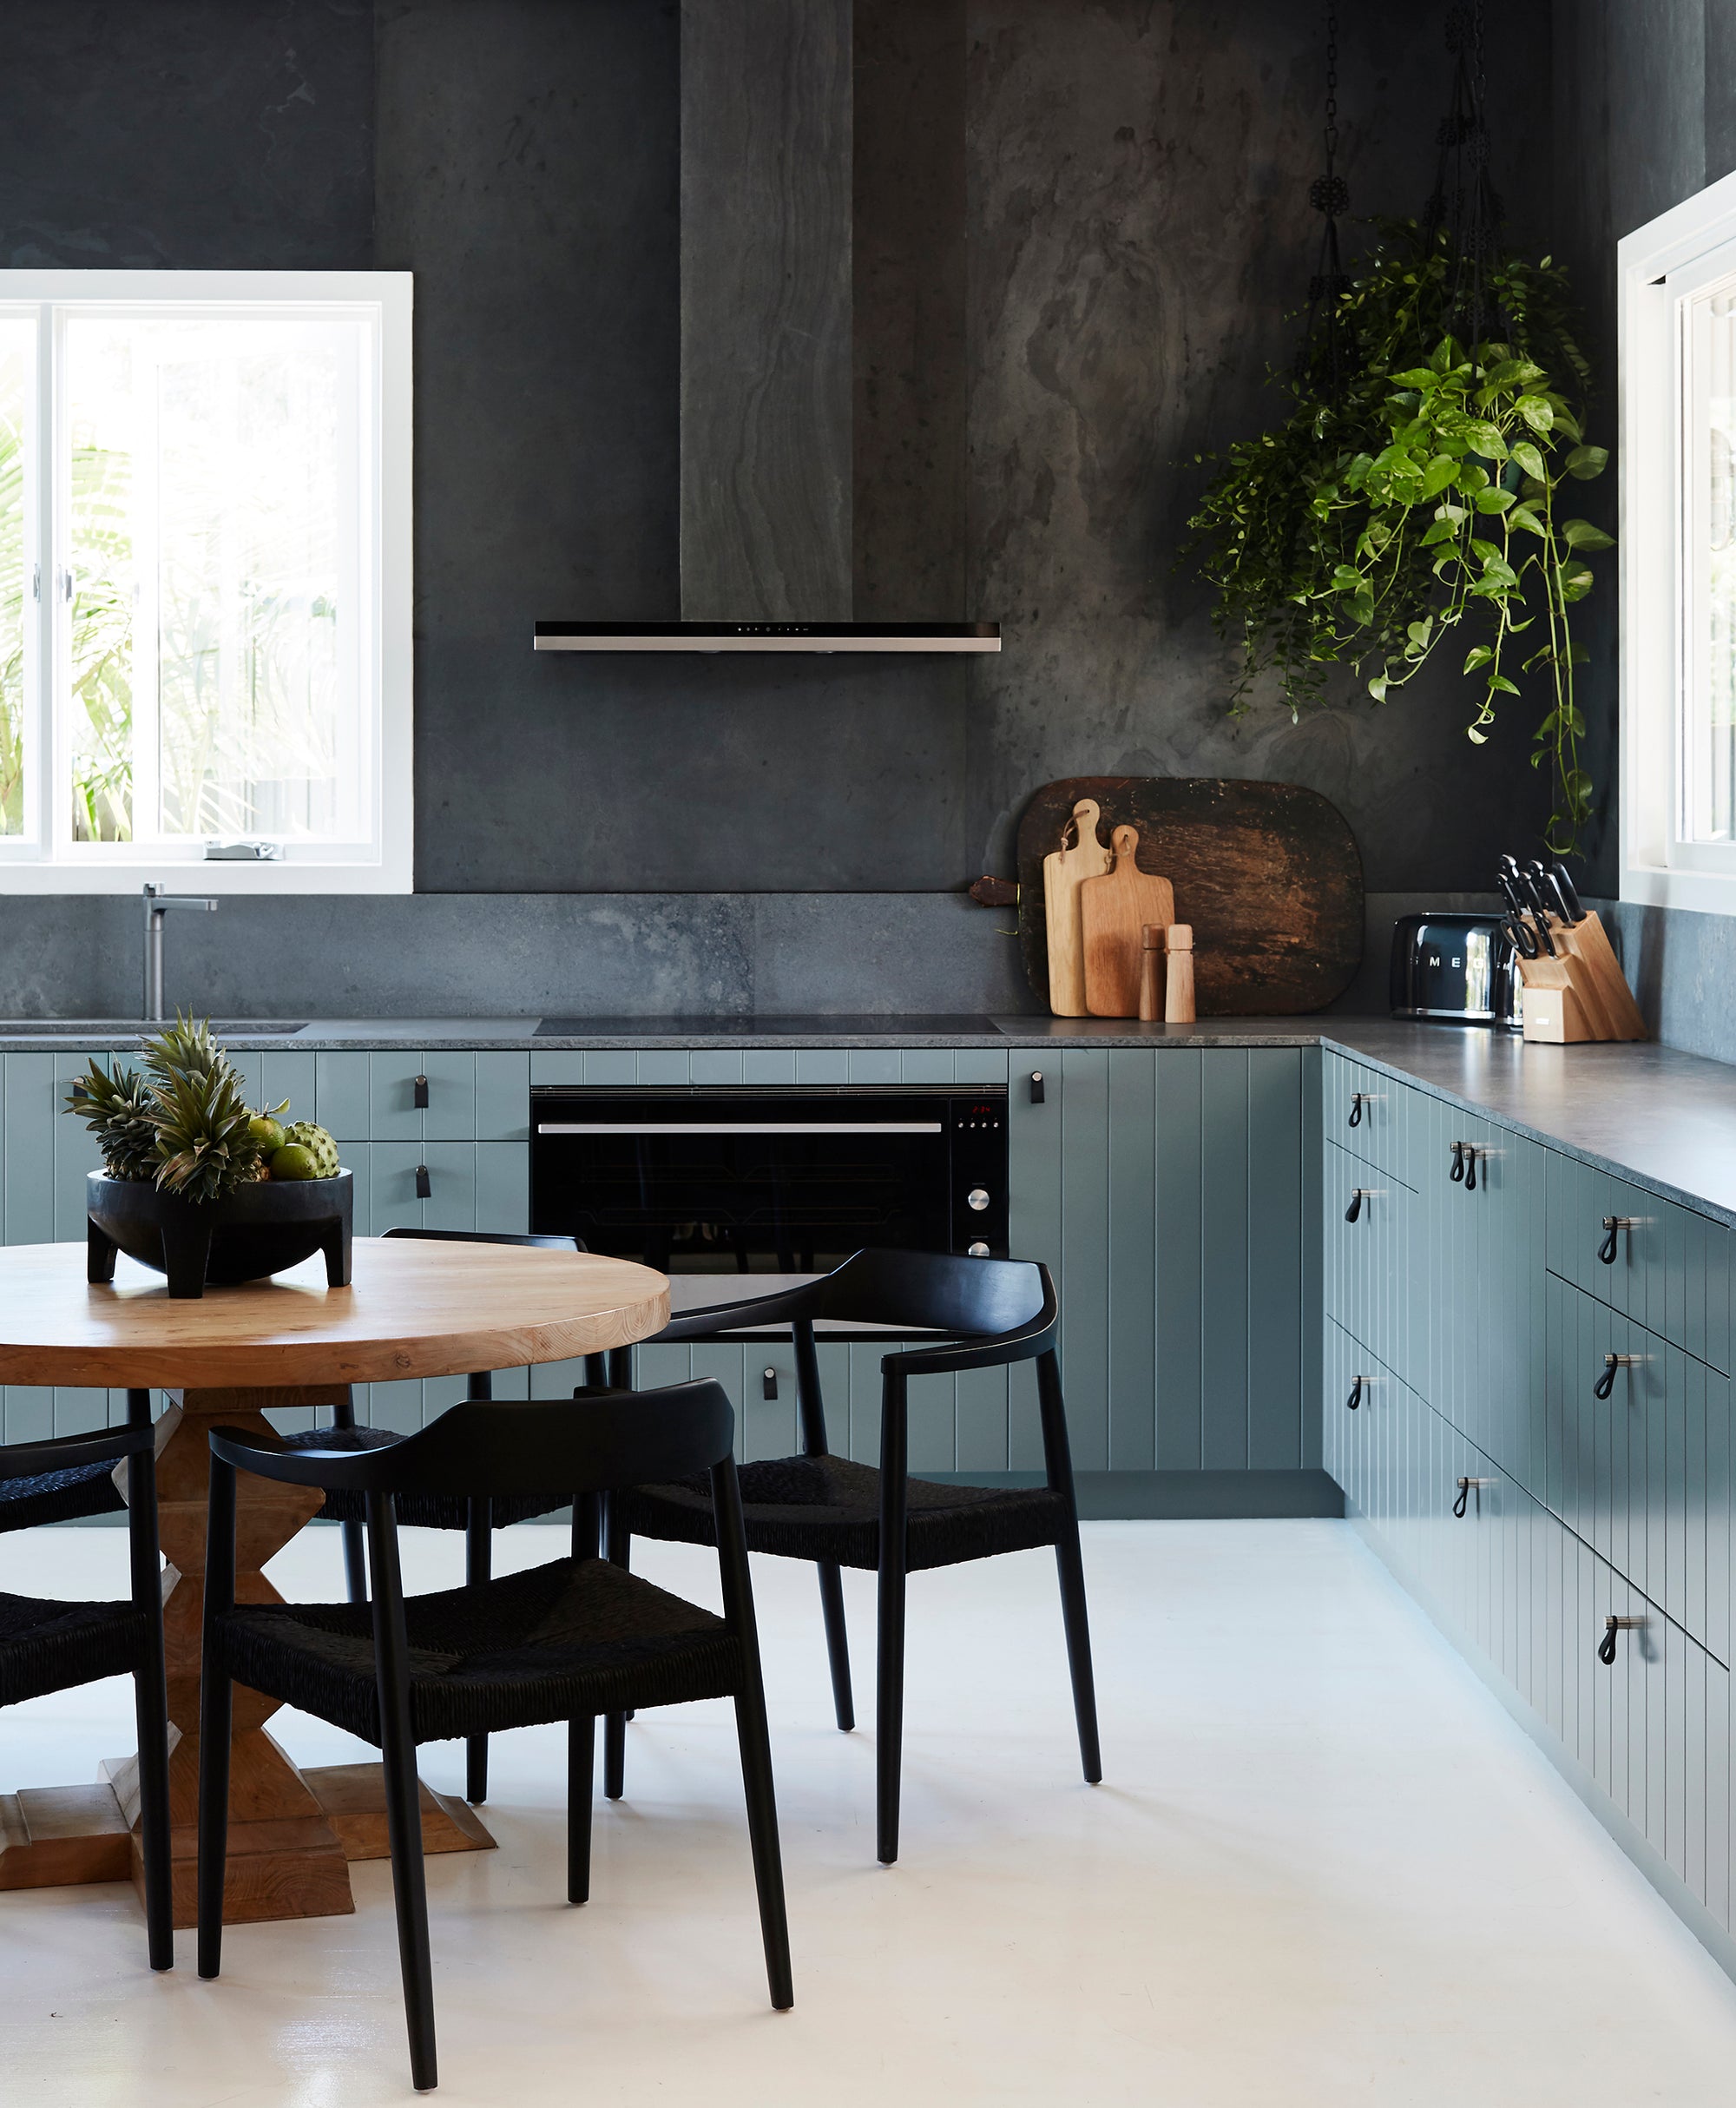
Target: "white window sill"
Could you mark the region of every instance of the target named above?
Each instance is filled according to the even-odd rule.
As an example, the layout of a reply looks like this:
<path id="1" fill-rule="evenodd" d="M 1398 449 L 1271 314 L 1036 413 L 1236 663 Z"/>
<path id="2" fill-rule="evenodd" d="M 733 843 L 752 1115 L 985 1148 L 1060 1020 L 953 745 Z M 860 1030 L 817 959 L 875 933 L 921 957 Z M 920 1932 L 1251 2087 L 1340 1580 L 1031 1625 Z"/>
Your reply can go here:
<path id="1" fill-rule="evenodd" d="M 137 895 L 148 879 L 167 885 L 171 892 L 194 895 L 409 894 L 415 889 L 409 859 L 390 864 L 352 865 L 312 861 L 251 862 L 183 859 L 170 856 L 154 861 L 144 859 L 96 864 L 50 864 L 0 861 L 0 895 Z"/>
<path id="2" fill-rule="evenodd" d="M 1736 915 L 1736 873 L 1697 872 L 1663 866 L 1623 867 L 1619 897 L 1624 901 L 1709 914 Z"/>

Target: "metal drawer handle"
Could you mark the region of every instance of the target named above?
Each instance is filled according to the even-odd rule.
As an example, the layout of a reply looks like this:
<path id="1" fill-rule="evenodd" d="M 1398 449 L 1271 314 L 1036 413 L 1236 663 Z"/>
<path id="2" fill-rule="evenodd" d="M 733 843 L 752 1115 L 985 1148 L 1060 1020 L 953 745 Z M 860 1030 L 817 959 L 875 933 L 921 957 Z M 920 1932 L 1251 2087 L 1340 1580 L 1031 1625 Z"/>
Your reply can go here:
<path id="1" fill-rule="evenodd" d="M 1613 1266 L 1616 1262 L 1620 1232 L 1624 1229 L 1632 1230 L 1641 1219 L 1611 1215 L 1601 1219 L 1606 1235 L 1597 1252 L 1597 1259 L 1607 1266 Z"/>
<path id="2" fill-rule="evenodd" d="M 1484 1485 L 1496 1484 L 1494 1480 L 1475 1477 L 1461 1476 L 1457 1479 L 1457 1495 L 1451 1512 L 1456 1518 L 1463 1518 L 1466 1515 L 1470 1497 L 1472 1492 Z"/>
<path id="3" fill-rule="evenodd" d="M 1594 1396 L 1600 1400 L 1608 1400 L 1612 1393 L 1617 1371 L 1620 1367 L 1637 1366 L 1645 1360 L 1643 1356 L 1622 1355 L 1611 1353 L 1604 1355 L 1604 1372 L 1594 1386 Z"/>
<path id="4" fill-rule="evenodd" d="M 1612 1614 L 1606 1616 L 1603 1637 L 1596 1650 L 1597 1659 L 1605 1666 L 1613 1666 L 1615 1657 L 1618 1633 L 1623 1630 L 1635 1630 L 1642 1628 L 1646 1623 L 1644 1617 L 1626 1617 Z"/>

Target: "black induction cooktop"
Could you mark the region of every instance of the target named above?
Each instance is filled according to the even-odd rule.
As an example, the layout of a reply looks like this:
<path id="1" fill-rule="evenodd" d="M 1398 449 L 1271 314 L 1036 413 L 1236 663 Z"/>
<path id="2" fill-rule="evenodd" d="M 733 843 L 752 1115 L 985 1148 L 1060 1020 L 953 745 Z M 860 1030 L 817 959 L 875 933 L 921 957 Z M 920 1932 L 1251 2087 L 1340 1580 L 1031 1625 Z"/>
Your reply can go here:
<path id="1" fill-rule="evenodd" d="M 595 1017 L 543 1018 L 533 1036 L 556 1038 L 618 1037 L 631 1038 L 675 1037 L 729 1037 L 812 1039 L 871 1037 L 908 1038 L 959 1036 L 993 1038 L 997 1036 L 992 1020 L 982 1016 L 917 1016 L 865 1015 L 700 1017 L 697 1018 Z"/>

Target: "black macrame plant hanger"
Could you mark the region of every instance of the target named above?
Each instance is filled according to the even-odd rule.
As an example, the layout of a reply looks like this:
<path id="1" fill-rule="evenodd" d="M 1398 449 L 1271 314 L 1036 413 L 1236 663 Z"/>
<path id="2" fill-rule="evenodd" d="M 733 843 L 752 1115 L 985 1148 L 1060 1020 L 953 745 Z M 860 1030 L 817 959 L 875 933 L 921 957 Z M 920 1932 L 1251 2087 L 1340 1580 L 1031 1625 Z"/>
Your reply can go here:
<path id="1" fill-rule="evenodd" d="M 1484 0 L 1457 0 L 1447 13 L 1444 43 L 1456 60 L 1449 108 L 1437 133 L 1438 156 L 1435 188 L 1424 210 L 1423 232 L 1430 248 L 1444 230 L 1451 259 L 1448 316 L 1450 331 L 1469 348 L 1501 327 L 1501 317 L 1491 303 L 1488 277 L 1496 254 L 1503 214 L 1502 201 L 1492 185 L 1484 45 Z"/>
<path id="2" fill-rule="evenodd" d="M 1299 378 L 1312 377 L 1333 402 L 1339 397 L 1351 351 L 1348 326 L 1341 310 L 1341 297 L 1353 283 L 1343 263 L 1338 224 L 1349 208 L 1348 186 L 1335 167 L 1338 150 L 1338 19 L 1336 4 L 1329 4 L 1325 12 L 1326 91 L 1323 134 L 1325 171 L 1310 183 L 1309 204 L 1325 216 L 1316 269 L 1310 281 L 1306 317 L 1296 361 Z"/>

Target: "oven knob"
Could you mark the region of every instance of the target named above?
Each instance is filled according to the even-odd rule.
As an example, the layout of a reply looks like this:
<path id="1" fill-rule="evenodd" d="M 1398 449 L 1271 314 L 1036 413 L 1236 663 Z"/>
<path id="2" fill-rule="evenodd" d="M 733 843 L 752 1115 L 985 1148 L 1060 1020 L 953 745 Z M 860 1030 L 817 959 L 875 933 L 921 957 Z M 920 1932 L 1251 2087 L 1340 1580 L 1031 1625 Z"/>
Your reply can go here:
<path id="1" fill-rule="evenodd" d="M 990 1246 L 987 1243 L 978 1240 L 970 1243 L 967 1248 L 967 1255 L 980 1258 L 985 1258 L 990 1255 Z"/>
<path id="2" fill-rule="evenodd" d="M 967 1196 L 967 1202 L 971 1209 L 980 1212 L 987 1209 L 990 1203 L 990 1196 L 986 1189 L 977 1187 L 971 1189 Z"/>

